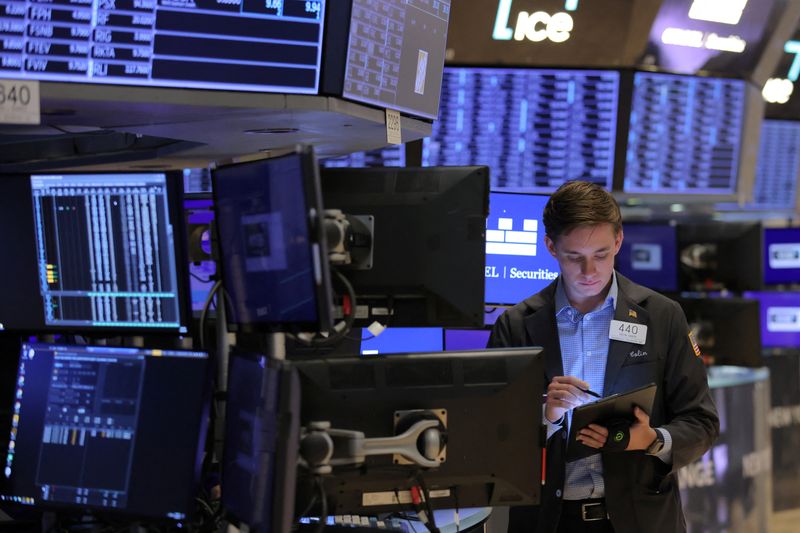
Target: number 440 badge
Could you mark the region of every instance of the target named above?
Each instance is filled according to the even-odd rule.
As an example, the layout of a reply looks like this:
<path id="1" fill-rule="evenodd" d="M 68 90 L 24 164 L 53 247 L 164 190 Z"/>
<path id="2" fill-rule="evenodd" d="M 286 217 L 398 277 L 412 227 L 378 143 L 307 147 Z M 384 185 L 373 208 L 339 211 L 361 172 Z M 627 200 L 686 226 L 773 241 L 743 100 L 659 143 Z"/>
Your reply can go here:
<path id="1" fill-rule="evenodd" d="M 647 325 L 634 323 L 617 320 L 612 320 L 610 326 L 609 335 L 610 339 L 642 345 L 644 345 L 646 341 L 647 331 Z"/>

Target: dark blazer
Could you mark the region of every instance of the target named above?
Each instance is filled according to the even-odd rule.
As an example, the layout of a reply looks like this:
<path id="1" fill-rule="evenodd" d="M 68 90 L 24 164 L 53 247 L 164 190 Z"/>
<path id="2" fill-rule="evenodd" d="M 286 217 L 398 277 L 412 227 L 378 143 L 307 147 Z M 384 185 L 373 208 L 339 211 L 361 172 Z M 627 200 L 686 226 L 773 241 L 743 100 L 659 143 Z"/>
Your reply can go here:
<path id="1" fill-rule="evenodd" d="M 622 392 L 653 382 L 658 386 L 650 421 L 652 427 L 664 427 L 672 436 L 672 466 L 640 451 L 602 453 L 606 504 L 615 533 L 686 532 L 677 481 L 677 470 L 699 458 L 709 449 L 719 432 L 719 422 L 715 406 L 709 392 L 705 367 L 693 349 L 685 316 L 677 302 L 634 283 L 617 273 L 618 295 L 614 319 L 648 326 L 645 345 L 610 340 L 604 383 L 604 395 Z M 489 341 L 488 347 L 540 346 L 544 348 L 546 383 L 564 373 L 555 315 L 556 280 L 545 289 L 506 311 L 496 322 Z M 559 520 L 565 472 L 566 429 L 561 429 L 548 440 L 546 478 L 540 506 L 511 508 L 509 532 L 555 532 Z"/>

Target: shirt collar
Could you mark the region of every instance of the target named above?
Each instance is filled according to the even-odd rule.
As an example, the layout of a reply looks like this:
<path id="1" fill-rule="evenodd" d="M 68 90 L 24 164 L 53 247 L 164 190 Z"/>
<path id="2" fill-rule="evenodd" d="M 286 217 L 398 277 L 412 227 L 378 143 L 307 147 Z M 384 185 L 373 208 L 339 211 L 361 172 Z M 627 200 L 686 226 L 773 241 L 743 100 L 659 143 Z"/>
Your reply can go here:
<path id="1" fill-rule="evenodd" d="M 555 300 L 556 315 L 558 316 L 561 312 L 568 308 L 573 308 L 569 302 L 565 291 L 561 276 L 559 276 L 556 289 Z M 612 271 L 612 283 L 605 301 L 595 309 L 592 311 L 595 311 L 603 308 L 610 304 L 615 310 L 618 297 L 618 286 L 616 274 L 616 271 Z"/>

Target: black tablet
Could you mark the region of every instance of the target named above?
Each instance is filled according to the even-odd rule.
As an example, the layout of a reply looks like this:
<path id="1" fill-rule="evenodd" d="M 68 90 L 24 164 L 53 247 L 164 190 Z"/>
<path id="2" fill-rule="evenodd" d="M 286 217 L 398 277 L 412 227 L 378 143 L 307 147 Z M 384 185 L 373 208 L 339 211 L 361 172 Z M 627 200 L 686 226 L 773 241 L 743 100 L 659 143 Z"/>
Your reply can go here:
<path id="1" fill-rule="evenodd" d="M 651 413 L 657 387 L 655 383 L 651 383 L 624 393 L 618 393 L 578 407 L 573 410 L 567 450 L 567 461 L 570 462 L 599 452 L 601 450 L 587 446 L 576 440 L 580 430 L 592 423 L 603 425 L 604 421 L 614 418 L 624 418 L 635 419 L 633 412 L 634 406 L 638 406 L 649 414 Z"/>

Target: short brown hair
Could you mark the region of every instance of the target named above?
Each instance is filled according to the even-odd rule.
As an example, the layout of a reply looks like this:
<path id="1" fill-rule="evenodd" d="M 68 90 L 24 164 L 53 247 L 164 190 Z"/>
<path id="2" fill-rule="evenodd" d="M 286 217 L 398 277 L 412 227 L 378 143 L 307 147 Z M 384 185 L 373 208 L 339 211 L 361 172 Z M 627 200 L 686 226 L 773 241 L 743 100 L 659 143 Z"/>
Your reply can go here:
<path id="1" fill-rule="evenodd" d="M 569 233 L 574 229 L 581 226 L 593 226 L 605 223 L 611 224 L 616 235 L 622 229 L 622 219 L 618 203 L 611 194 L 599 185 L 584 181 L 570 181 L 563 184 L 550 198 L 545 207 L 543 215 L 543 222 L 547 236 L 555 242 L 559 236 Z"/>

